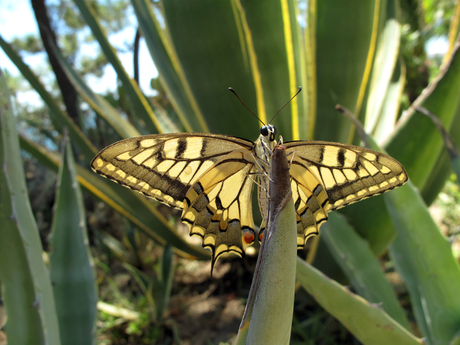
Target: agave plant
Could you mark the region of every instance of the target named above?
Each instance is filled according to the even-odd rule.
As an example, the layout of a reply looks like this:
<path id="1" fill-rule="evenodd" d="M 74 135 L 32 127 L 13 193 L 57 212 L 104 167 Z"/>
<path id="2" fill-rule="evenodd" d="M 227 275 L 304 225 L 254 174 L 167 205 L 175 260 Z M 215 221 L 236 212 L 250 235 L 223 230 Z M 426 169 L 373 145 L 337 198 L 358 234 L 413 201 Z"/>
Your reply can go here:
<path id="1" fill-rule="evenodd" d="M 353 294 L 299 258 L 297 262 L 297 280 L 324 308 L 341 322 L 364 344 L 420 344 L 421 340 L 412 334 L 406 316 L 379 265 L 378 256 L 388 251 L 411 296 L 412 307 L 419 330 L 429 344 L 451 344 L 460 342 L 460 270 L 449 245 L 431 218 L 426 206 L 433 202 L 450 172 L 450 162 L 441 137 L 432 123 L 416 110 L 424 108 L 435 114 L 456 140 L 460 129 L 458 96 L 460 89 L 460 55 L 457 44 L 451 46 L 448 59 L 438 76 L 407 110 L 400 116 L 400 102 L 405 80 L 404 63 L 400 57 L 400 27 L 397 1 L 283 1 L 247 2 L 238 0 L 189 2 L 170 0 L 152 4 L 145 0 L 131 0 L 139 26 L 159 73 L 159 80 L 174 109 L 174 115 L 170 117 L 146 98 L 124 69 L 103 31 L 93 10 L 85 0 L 76 0 L 79 10 L 121 82 L 123 96 L 129 100 L 129 113 L 137 120 L 131 123 L 112 105 L 86 85 L 75 70 L 55 51 L 69 78 L 81 96 L 113 129 L 120 139 L 147 133 L 164 133 L 176 131 L 220 133 L 253 139 L 257 136 L 259 124 L 226 90 L 231 85 L 265 124 L 301 84 L 305 90 L 273 122 L 285 140 L 325 140 L 353 144 L 361 143 L 354 124 L 335 110 L 337 102 L 351 110 L 380 147 L 403 164 L 410 178 L 406 185 L 388 194 L 360 202 L 331 215 L 321 234 L 325 247 L 311 246 L 309 262 L 334 259 L 346 275 L 358 296 Z M 192 259 L 208 259 L 209 253 L 183 239 L 156 207 L 142 196 L 96 176 L 87 165 L 77 166 L 78 180 L 83 188 L 118 211 L 160 244 L 172 246 L 176 254 Z M 57 130 L 69 127 L 69 136 L 88 163 L 98 150 L 60 108 L 33 74 L 6 42 L 0 39 L 0 45 L 41 96 L 50 109 L 50 117 Z M 21 136 L 21 146 L 56 171 L 59 161 L 56 154 Z M 458 21 L 452 20 L 452 32 L 458 32 Z M 263 327 L 278 327 L 276 320 Z"/>

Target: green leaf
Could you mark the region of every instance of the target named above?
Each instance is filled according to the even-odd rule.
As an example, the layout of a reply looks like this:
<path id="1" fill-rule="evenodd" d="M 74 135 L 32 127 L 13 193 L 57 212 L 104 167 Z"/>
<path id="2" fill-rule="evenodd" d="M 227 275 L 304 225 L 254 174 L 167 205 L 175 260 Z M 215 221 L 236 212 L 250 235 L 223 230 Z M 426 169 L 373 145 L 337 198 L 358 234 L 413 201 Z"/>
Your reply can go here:
<path id="1" fill-rule="evenodd" d="M 374 8 L 379 1 L 354 1 L 340 1 L 333 4 L 329 1 L 317 1 L 316 35 L 317 49 L 316 53 L 317 71 L 317 114 L 315 132 L 315 139 L 322 140 L 329 140 L 339 142 L 349 142 L 349 138 L 351 126 L 350 122 L 338 113 L 334 108 L 338 102 L 355 113 L 360 113 L 357 108 L 362 83 L 369 53 L 373 54 L 371 43 L 374 21 L 379 17 Z"/>
<path id="2" fill-rule="evenodd" d="M 109 249 L 111 254 L 115 256 L 119 261 L 128 263 L 132 266 L 140 265 L 135 256 L 132 252 L 127 250 L 120 241 L 108 233 L 100 231 L 96 233 L 99 240 Z"/>
<path id="3" fill-rule="evenodd" d="M 358 235 L 350 225 L 346 222 L 345 217 L 337 213 L 330 213 L 328 222 L 322 228 L 322 237 L 328 246 L 336 261 L 342 269 L 359 295 L 372 303 L 380 304 L 385 312 L 406 329 L 410 329 L 409 324 L 392 288 L 381 271 L 380 263 L 371 251 L 367 242 Z"/>
<path id="4" fill-rule="evenodd" d="M 421 345 L 425 343 L 418 339 L 394 320 L 377 305 L 371 304 L 359 296 L 351 292 L 336 282 L 326 276 L 301 259 L 297 257 L 297 280 L 318 303 L 327 311 L 344 325 L 362 343 L 367 345 L 386 345 L 390 344 Z"/>
<path id="5" fill-rule="evenodd" d="M 263 99 L 267 120 L 261 119 L 265 122 L 269 121 L 287 100 L 297 92 L 298 86 L 307 86 L 307 80 L 304 51 L 297 16 L 297 2 L 290 0 L 275 2 L 277 1 L 266 2 L 242 1 L 239 11 L 241 17 L 243 33 L 246 37 L 250 59 L 252 50 L 257 60 L 257 69 L 252 67 L 252 71 L 257 97 L 259 93 L 263 93 Z M 302 92 L 292 100 L 287 110 L 282 112 L 275 122 L 279 133 L 288 140 L 297 140 L 307 137 L 308 127 L 307 118 L 312 115 L 307 113 L 308 103 L 307 92 Z M 257 78 L 260 78 L 260 90 L 257 85 Z M 244 20 L 248 23 L 246 28 Z M 270 37 L 269 43 L 266 38 Z M 239 2 L 235 1 L 236 6 Z"/>
<path id="6" fill-rule="evenodd" d="M 51 253 L 50 258 L 50 273 L 56 305 L 56 310 L 58 317 L 62 344 L 95 344 L 96 309 L 97 295 L 93 260 L 91 256 L 87 234 L 86 221 L 82 194 L 77 181 L 77 174 L 70 144 L 65 140 L 63 151 L 63 162 L 60 168 L 57 193 L 53 218 L 50 242 Z"/>
<path id="7" fill-rule="evenodd" d="M 380 21 L 382 21 L 377 40 L 377 44 L 369 86 L 369 93 L 366 106 L 364 123 L 366 132 L 371 133 L 375 130 L 382 114 L 382 109 L 386 101 L 388 91 L 398 57 L 400 41 L 400 24 L 396 17 L 396 1 L 382 1 L 382 8 L 380 17 Z M 394 126 L 396 118 L 392 115 L 393 123 L 387 123 L 387 130 L 391 130 Z M 399 99 L 391 98 L 395 105 L 399 104 Z"/>
<path id="8" fill-rule="evenodd" d="M 432 173 L 426 183 L 427 187 L 426 186 L 422 192 L 423 199 L 429 206 L 435 200 L 437 196 L 444 186 L 446 180 L 451 174 L 452 169 L 451 169 L 453 165 L 458 163 L 451 162 L 451 160 L 447 152 L 448 151 L 444 149 L 436 163 Z M 457 109 L 456 114 L 449 132 L 454 142 L 456 147 L 458 148 L 460 144 L 459 137 L 460 139 L 460 103 Z"/>
<path id="9" fill-rule="evenodd" d="M 296 65 L 301 63 L 297 32 L 291 28 L 295 19 L 293 13 L 294 6 L 292 2 L 282 3 L 272 1 L 261 3 L 230 0 L 214 2 L 208 0 L 194 3 L 169 0 L 164 2 L 164 11 L 166 26 L 185 75 L 203 115 L 212 133 L 223 133 L 248 138 L 254 138 L 258 132 L 259 123 L 227 90 L 229 86 L 233 87 L 250 108 L 254 110 L 263 122 L 267 123 L 275 113 L 293 94 L 302 80 L 297 77 Z M 305 109 L 302 93 L 294 102 L 298 104 L 297 109 L 291 105 L 291 117 L 284 112 L 273 121 L 279 132 L 287 139 L 293 139 L 292 119 L 298 119 L 299 110 Z M 297 132 L 304 133 L 306 126 L 300 118 Z M 196 39 L 204 36 L 207 39 Z"/>
<path id="10" fill-rule="evenodd" d="M 39 343 L 43 337 L 45 344 L 60 345 L 58 321 L 55 310 L 55 304 L 48 270 L 42 258 L 43 250 L 37 226 L 34 219 L 28 197 L 21 157 L 15 120 L 9 98 L 9 92 L 2 74 L 0 70 L 0 117 L 1 167 L 0 178 L 2 199 L 1 212 L 2 224 L 6 224 L 5 228 L 1 227 L 0 236 L 8 236 L 1 239 L 0 247 L 8 244 L 4 254 L 0 254 L 0 259 L 5 264 L 0 266 L 1 275 L 6 278 L 5 299 L 8 315 L 11 308 L 22 308 L 16 311 L 12 311 L 12 317 L 20 323 L 11 325 L 12 336 L 11 343 L 16 339 L 20 340 L 18 344 L 23 340 L 30 344 L 35 344 L 27 334 L 20 334 L 34 331 L 33 335 Z M 16 256 L 20 262 L 12 264 L 21 270 L 14 273 L 16 277 L 11 276 L 12 272 L 4 266 L 12 265 L 11 261 Z M 40 317 L 42 331 L 39 332 L 36 317 L 36 309 Z M 22 321 L 16 318 L 25 315 L 25 326 L 30 328 L 21 328 Z M 5 257 L 4 255 L 13 251 L 13 257 Z M 10 230 L 16 233 L 4 234 L 4 230 Z M 10 291 L 19 285 L 18 291 Z M 14 242 L 3 242 L 9 238 Z M 16 301 L 19 305 L 11 305 Z M 23 291 L 25 295 L 20 295 Z"/>
<path id="11" fill-rule="evenodd" d="M 374 131 L 373 136 L 378 143 L 382 142 L 390 135 L 393 130 L 399 114 L 400 102 L 404 89 L 405 83 L 405 67 L 400 59 L 398 59 L 397 63 L 387 89 L 386 92 L 378 122 Z"/>
<path id="12" fill-rule="evenodd" d="M 50 110 L 50 118 L 55 128 L 62 133 L 64 127 L 68 128 L 70 137 L 71 137 L 81 150 L 88 162 L 97 152 L 97 150 L 88 139 L 84 135 L 81 130 L 77 127 L 69 116 L 64 112 L 61 109 L 31 70 L 22 60 L 19 56 L 5 40 L 0 35 L 0 45 L 4 51 L 19 70 L 24 77 L 28 80 L 31 85 L 37 92 L 46 104 Z"/>
<path id="13" fill-rule="evenodd" d="M 435 114 L 431 113 L 426 108 L 417 107 L 417 111 L 418 111 L 429 117 L 433 124 L 439 132 L 443 140 L 445 148 L 448 153 L 450 158 L 451 166 L 457 176 L 459 176 L 460 170 L 460 154 L 456 144 L 453 138 L 445 128 L 442 123 Z M 440 177 L 440 173 L 446 176 L 442 180 L 443 183 L 446 178 L 450 173 L 449 167 L 446 167 L 446 158 L 444 152 L 442 152 L 438 160 L 439 166 L 446 170 L 442 172 L 439 171 L 439 167 L 437 167 L 433 170 L 433 174 L 429 177 L 433 179 L 433 175 L 438 178 Z M 460 115 L 454 119 L 454 122 L 451 128 L 451 132 L 454 131 L 458 131 L 458 124 L 460 121 Z M 438 187 L 439 183 L 438 181 L 430 181 Z M 435 188 L 430 187 L 430 191 Z"/>
<path id="14" fill-rule="evenodd" d="M 371 249 L 374 254 L 378 256 L 385 252 L 388 246 L 395 237 L 395 230 L 385 204 L 383 196 L 376 196 L 348 206 L 340 210 L 339 213 L 344 214 L 348 219 L 348 221 L 359 234 L 368 241 Z"/>
<path id="15" fill-rule="evenodd" d="M 9 100 L 9 93 L 0 70 L 0 142 L 2 143 L 0 153 L 0 164 L 3 168 L 0 172 L 0 224 L 3 224 L 0 228 L 0 278 L 2 290 L 2 296 L 5 302 L 5 306 L 8 317 L 5 329 L 10 343 L 28 345 L 45 344 L 45 341 L 38 309 L 34 307 L 35 299 L 35 294 L 33 278 L 31 274 L 27 256 L 17 223 L 13 217 L 12 200 L 4 170 L 5 164 L 5 143 L 8 139 L 5 125 L 7 116 L 14 121 L 14 116 L 11 112 L 11 104 Z"/>
<path id="16" fill-rule="evenodd" d="M 230 85 L 238 92 L 243 99 L 248 100 L 248 106 L 253 109 L 256 98 L 253 85 L 246 83 L 252 80 L 251 68 L 244 36 L 245 32 L 240 19 L 238 10 L 232 6 L 233 2 L 228 0 L 217 3 L 211 1 L 189 2 L 170 0 L 164 2 L 164 12 L 166 25 L 182 68 L 198 105 L 209 127 L 211 132 L 253 138 L 259 122 L 250 114 L 246 117 L 232 115 L 245 111 L 243 107 L 227 89 Z M 223 26 L 226 30 L 215 30 Z M 197 37 L 207 37 L 197 41 Z M 259 114 L 260 110 L 256 109 Z"/>
<path id="17" fill-rule="evenodd" d="M 133 79 L 130 78 L 126 72 L 117 56 L 115 51 L 109 42 L 104 32 L 97 19 L 93 9 L 90 6 L 86 0 L 78 0 L 74 2 L 78 7 L 85 21 L 89 26 L 93 34 L 100 45 L 103 52 L 115 70 L 122 83 L 125 90 L 130 100 L 134 111 L 133 115 L 144 121 L 146 128 L 149 133 L 162 133 L 164 130 L 161 125 L 146 99 Z"/>
<path id="18" fill-rule="evenodd" d="M 385 199 L 397 231 L 396 239 L 390 248 L 390 254 L 405 282 L 409 291 L 417 322 L 422 332 L 430 344 L 448 344 L 460 329 L 460 274 L 460 268 L 453 255 L 450 243 L 445 239 L 439 231 L 420 195 L 410 181 L 403 186 L 385 195 Z"/>
<path id="19" fill-rule="evenodd" d="M 160 275 L 163 288 L 161 292 L 161 296 L 157 303 L 157 320 L 161 320 L 164 314 L 167 309 L 171 293 L 172 286 L 174 274 L 173 255 L 172 246 L 166 245 L 164 249 L 161 261 L 161 273 Z"/>
<path id="20" fill-rule="evenodd" d="M 90 89 L 76 72 L 62 55 L 58 49 L 55 49 L 55 55 L 62 67 L 68 78 L 79 94 L 98 114 L 106 120 L 119 135 L 122 138 L 126 138 L 138 136 L 140 135 L 139 131 L 127 120 L 121 116 L 119 112 L 113 107 L 110 104 L 105 98 L 95 93 Z"/>
<path id="21" fill-rule="evenodd" d="M 161 73 L 159 77 L 162 85 L 171 97 L 171 101 L 186 131 L 201 131 L 208 132 L 209 130 L 194 97 L 172 43 L 168 38 L 168 34 L 161 28 L 158 20 L 151 8 L 151 3 L 146 0 L 133 0 L 132 3 L 134 9 L 142 32 L 151 55 L 154 60 L 156 66 Z"/>

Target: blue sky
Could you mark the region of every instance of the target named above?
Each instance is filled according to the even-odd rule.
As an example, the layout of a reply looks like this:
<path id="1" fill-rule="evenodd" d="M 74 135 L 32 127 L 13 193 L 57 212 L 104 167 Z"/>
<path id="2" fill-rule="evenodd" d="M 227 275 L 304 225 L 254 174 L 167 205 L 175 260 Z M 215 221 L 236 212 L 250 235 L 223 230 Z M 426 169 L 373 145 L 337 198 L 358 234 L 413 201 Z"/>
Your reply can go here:
<path id="1" fill-rule="evenodd" d="M 0 0 L 0 34 L 8 42 L 17 37 L 23 37 L 30 34 L 34 34 L 38 37 L 38 30 L 31 6 L 30 0 Z M 156 77 L 158 73 L 151 59 L 144 41 L 141 39 L 140 54 L 140 69 L 142 72 L 140 75 L 140 83 L 141 89 L 150 96 L 153 92 L 150 87 L 150 79 Z M 92 89 L 97 92 L 102 92 L 116 89 L 116 74 L 111 66 L 107 66 L 104 71 L 104 76 L 101 78 L 91 78 L 86 80 Z M 134 16 L 131 16 L 131 25 L 122 32 L 109 37 L 110 42 L 115 46 L 122 46 L 121 42 L 132 43 L 135 35 L 136 23 Z M 34 56 L 23 56 L 24 61 L 28 64 L 31 69 L 37 72 L 45 66 L 47 62 L 45 54 L 37 54 Z M 11 74 L 16 75 L 19 73 L 14 65 L 0 48 L 0 68 L 8 70 Z M 133 58 L 131 53 L 119 53 L 118 56 L 130 76 L 133 76 Z M 83 53 L 90 55 L 95 51 L 91 48 L 98 44 L 94 43 L 91 45 L 87 45 L 82 48 Z M 25 98 L 37 97 L 29 93 Z"/>

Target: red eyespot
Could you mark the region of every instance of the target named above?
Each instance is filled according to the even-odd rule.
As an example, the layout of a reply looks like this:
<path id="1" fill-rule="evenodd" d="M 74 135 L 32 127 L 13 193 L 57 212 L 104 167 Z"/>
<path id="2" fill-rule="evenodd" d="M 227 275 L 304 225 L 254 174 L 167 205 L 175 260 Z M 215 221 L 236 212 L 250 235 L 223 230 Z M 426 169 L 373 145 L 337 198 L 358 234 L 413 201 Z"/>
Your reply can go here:
<path id="1" fill-rule="evenodd" d="M 253 242 L 255 238 L 254 234 L 250 232 L 246 232 L 243 237 L 245 242 L 248 244 L 252 243 Z"/>
<path id="2" fill-rule="evenodd" d="M 262 242 L 264 234 L 264 232 L 263 232 L 259 234 L 259 241 Z"/>

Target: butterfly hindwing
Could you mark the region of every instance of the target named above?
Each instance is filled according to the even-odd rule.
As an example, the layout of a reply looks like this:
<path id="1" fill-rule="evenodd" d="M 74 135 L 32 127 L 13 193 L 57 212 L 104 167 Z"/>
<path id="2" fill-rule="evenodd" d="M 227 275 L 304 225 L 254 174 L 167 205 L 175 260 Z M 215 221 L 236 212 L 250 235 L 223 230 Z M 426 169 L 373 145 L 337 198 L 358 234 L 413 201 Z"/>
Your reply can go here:
<path id="1" fill-rule="evenodd" d="M 318 233 L 320 225 L 326 221 L 328 212 L 375 195 L 381 194 L 387 191 L 402 185 L 407 181 L 407 175 L 402 165 L 394 159 L 379 152 L 364 148 L 337 143 L 313 141 L 298 141 L 285 143 L 286 149 L 294 151 L 291 166 L 291 175 L 292 179 L 291 186 L 296 207 L 298 228 L 298 244 L 300 248 L 308 237 Z"/>
<path id="2" fill-rule="evenodd" d="M 297 227 L 297 247 L 302 248 L 309 237 L 318 234 L 320 226 L 328 219 L 327 215 L 329 207 L 329 200 L 322 184 L 312 172 L 299 163 L 294 159 L 290 166 L 291 182 L 291 189 L 296 211 Z"/>
<path id="3" fill-rule="evenodd" d="M 255 237 L 251 198 L 252 198 L 253 181 L 250 174 L 254 172 L 254 158 L 248 150 L 240 149 L 225 156 L 217 162 L 205 173 L 199 179 L 186 194 L 184 210 L 182 216 L 182 221 L 189 225 L 191 234 L 199 235 L 203 241 L 203 246 L 211 248 L 213 265 L 220 255 L 227 252 L 234 252 L 243 257 L 245 247 L 252 242 Z"/>

